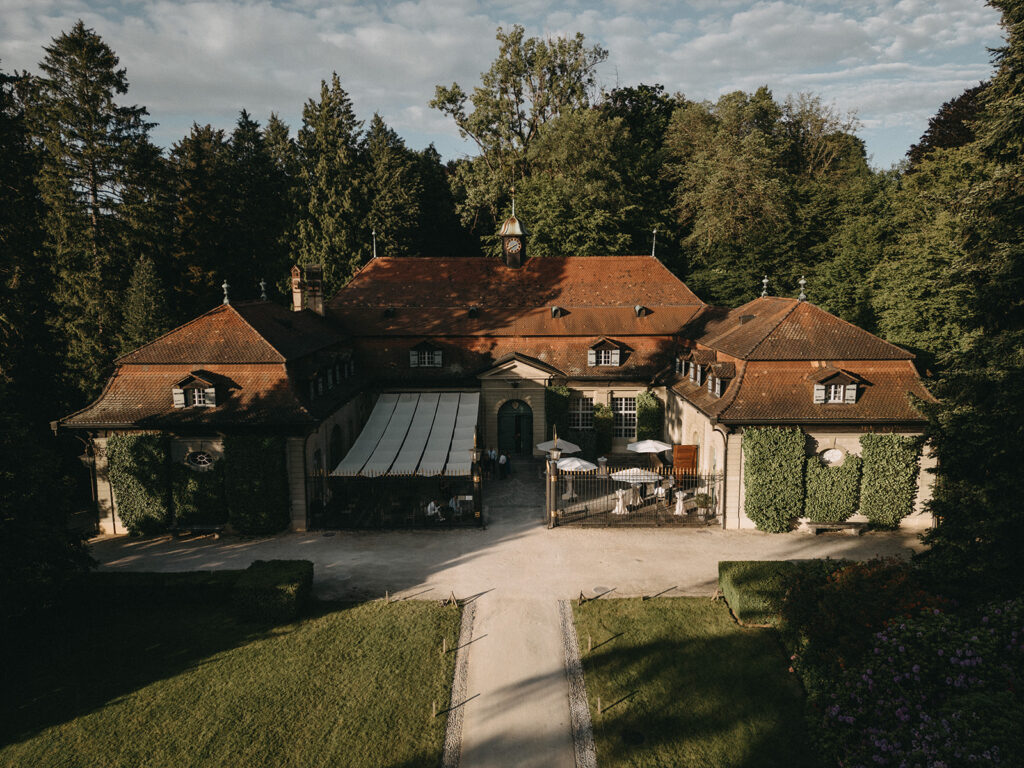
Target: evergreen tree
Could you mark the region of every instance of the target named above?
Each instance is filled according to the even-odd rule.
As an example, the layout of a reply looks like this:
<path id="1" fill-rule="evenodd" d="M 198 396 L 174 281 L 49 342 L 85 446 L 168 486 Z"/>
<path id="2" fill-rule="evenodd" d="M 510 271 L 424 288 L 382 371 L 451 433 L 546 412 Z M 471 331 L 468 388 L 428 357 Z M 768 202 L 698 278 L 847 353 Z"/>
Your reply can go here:
<path id="1" fill-rule="evenodd" d="M 292 248 L 292 260 L 298 263 L 322 264 L 324 268 L 324 289 L 327 296 L 339 288 L 371 255 L 371 235 L 366 220 L 368 210 L 362 140 L 362 123 L 356 119 L 349 96 L 341 86 L 338 75 L 333 73 L 330 85 L 322 81 L 319 101 L 309 100 L 303 108 L 303 125 L 298 134 L 299 185 L 301 192 L 297 229 Z"/>
<path id="2" fill-rule="evenodd" d="M 51 352 L 54 342 L 43 312 L 52 277 L 47 266 L 35 256 L 42 243 L 43 206 L 33 181 L 38 171 L 38 161 L 25 120 L 21 93 L 27 86 L 27 76 L 9 76 L 0 72 L 0 489 L 0 618 L 7 626 L 27 612 L 47 607 L 59 594 L 65 582 L 87 567 L 89 560 L 78 537 L 68 532 L 66 522 L 70 493 L 47 423 L 60 408 L 55 383 L 59 366 Z"/>
<path id="3" fill-rule="evenodd" d="M 460 223 L 450 182 L 450 172 L 441 161 L 441 157 L 432 144 L 416 155 L 418 180 L 421 191 L 418 208 L 420 217 L 414 231 L 418 242 L 416 249 L 423 256 L 479 255 L 479 241 L 465 230 Z"/>
<path id="4" fill-rule="evenodd" d="M 123 317 L 120 336 L 120 354 L 125 354 L 151 341 L 169 330 L 171 326 L 163 287 L 152 260 L 146 255 L 138 260 L 133 271 L 123 305 Z"/>
<path id="5" fill-rule="evenodd" d="M 297 226 L 300 194 L 298 153 L 296 144 L 290 133 L 290 127 L 272 112 L 263 130 L 264 145 L 273 165 L 273 172 L 270 177 L 271 191 L 277 201 L 277 211 L 281 218 L 278 225 L 278 234 L 274 247 L 284 271 L 280 274 L 274 273 L 266 278 L 270 285 L 279 285 L 286 293 L 289 289 L 289 270 L 292 256 L 291 245 Z"/>
<path id="6" fill-rule="evenodd" d="M 911 173 L 916 170 L 917 166 L 936 149 L 949 149 L 968 145 L 974 141 L 973 123 L 978 117 L 981 101 L 987 82 L 967 89 L 959 95 L 943 104 L 936 115 L 930 118 L 928 127 L 917 144 L 912 145 L 906 154 L 909 164 L 906 172 Z"/>
<path id="7" fill-rule="evenodd" d="M 177 320 L 189 319 L 219 303 L 221 295 L 220 284 L 230 271 L 237 271 L 240 266 L 225 259 L 225 254 L 233 254 L 232 228 L 235 212 L 232 169 L 228 145 L 222 130 L 194 124 L 190 133 L 173 146 L 169 159 L 173 181 L 173 246 L 169 276 L 174 287 L 174 314 Z"/>
<path id="8" fill-rule="evenodd" d="M 258 123 L 242 110 L 229 141 L 234 208 L 229 239 L 231 243 L 224 270 L 229 282 L 242 286 L 255 286 L 262 278 L 283 279 L 288 267 L 288 253 L 284 238 L 290 219 L 285 171 L 278 167 Z"/>
<path id="9" fill-rule="evenodd" d="M 133 183 L 128 167 L 145 141 L 150 127 L 143 107 L 118 105 L 115 98 L 128 92 L 125 70 L 117 68 L 118 58 L 96 33 L 78 21 L 70 31 L 54 39 L 40 65 L 43 72 L 29 114 L 32 131 L 43 146 L 39 185 L 47 213 L 42 257 L 51 265 L 55 278 L 52 320 L 58 331 L 68 384 L 78 393 L 76 400 L 95 394 L 106 375 L 116 344 L 117 302 L 126 281 L 129 258 L 125 251 L 123 202 Z"/>
<path id="10" fill-rule="evenodd" d="M 367 190 L 370 196 L 369 223 L 376 232 L 377 256 L 419 256 L 419 239 L 415 230 L 419 220 L 422 191 L 415 154 L 409 151 L 400 137 L 384 123 L 379 114 L 374 114 L 366 138 L 367 168 Z"/>
<path id="11" fill-rule="evenodd" d="M 940 472 L 931 508 L 941 522 L 924 537 L 930 548 L 922 560 L 940 578 L 987 600 L 996 595 L 1019 596 L 1024 588 L 1024 573 L 1018 565 L 1024 538 L 1024 516 L 1020 501 L 1024 494 L 1024 449 L 1018 436 L 1024 433 L 1024 3 L 1020 0 L 992 0 L 991 4 L 1001 11 L 1007 44 L 996 52 L 996 73 L 981 99 L 982 112 L 975 126 L 977 151 L 993 166 L 987 177 L 973 184 L 963 206 L 962 251 L 954 255 L 952 268 L 969 290 L 965 304 L 964 331 L 971 337 L 965 346 L 940 357 L 944 372 L 935 391 L 941 403 L 930 409 L 930 436 Z"/>

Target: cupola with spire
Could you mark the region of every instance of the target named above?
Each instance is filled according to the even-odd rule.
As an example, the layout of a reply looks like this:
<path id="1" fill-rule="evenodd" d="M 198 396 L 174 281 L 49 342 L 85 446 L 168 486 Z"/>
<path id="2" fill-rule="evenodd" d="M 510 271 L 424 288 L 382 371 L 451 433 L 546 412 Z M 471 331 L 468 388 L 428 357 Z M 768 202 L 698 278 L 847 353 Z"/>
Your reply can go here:
<path id="1" fill-rule="evenodd" d="M 511 268 L 520 268 L 525 258 L 525 237 L 527 233 L 515 215 L 515 197 L 512 189 L 512 214 L 503 224 L 499 233 L 502 240 L 502 250 L 506 265 Z"/>

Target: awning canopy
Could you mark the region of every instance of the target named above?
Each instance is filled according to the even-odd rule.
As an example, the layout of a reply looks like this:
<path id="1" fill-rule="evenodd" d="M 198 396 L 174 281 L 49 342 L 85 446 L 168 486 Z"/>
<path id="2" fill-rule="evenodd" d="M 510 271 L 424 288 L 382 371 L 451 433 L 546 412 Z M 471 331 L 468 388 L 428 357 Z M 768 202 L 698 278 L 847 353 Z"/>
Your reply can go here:
<path id="1" fill-rule="evenodd" d="M 473 446 L 479 408 L 479 393 L 437 392 L 418 393 L 385 393 L 380 396 L 365 426 L 346 456 L 332 472 L 332 476 L 361 477 L 399 476 L 468 476 L 471 472 L 470 452 Z"/>

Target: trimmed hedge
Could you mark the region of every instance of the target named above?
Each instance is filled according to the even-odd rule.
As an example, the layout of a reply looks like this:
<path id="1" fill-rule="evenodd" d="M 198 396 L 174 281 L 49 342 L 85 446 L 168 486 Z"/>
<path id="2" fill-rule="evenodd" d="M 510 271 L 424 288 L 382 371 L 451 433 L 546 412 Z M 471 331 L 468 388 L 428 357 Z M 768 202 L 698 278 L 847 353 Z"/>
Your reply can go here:
<path id="1" fill-rule="evenodd" d="M 819 456 L 808 457 L 806 461 L 804 515 L 814 522 L 846 522 L 858 509 L 862 461 L 860 457 L 849 454 L 842 465 L 833 467 L 826 465 Z"/>
<path id="2" fill-rule="evenodd" d="M 274 560 L 270 561 L 256 561 L 240 575 L 235 584 L 235 597 L 238 609 L 245 618 L 263 622 L 285 622 L 296 618 L 308 603 L 311 595 L 313 574 L 313 565 L 310 561 L 298 560 Z"/>
<path id="3" fill-rule="evenodd" d="M 901 520 L 912 512 L 917 487 L 916 483 L 921 445 L 920 438 L 893 434 L 866 434 L 861 437 L 863 468 L 860 499 L 860 512 L 866 516 L 875 527 L 890 529 L 898 527 Z"/>
<path id="4" fill-rule="evenodd" d="M 636 396 L 637 428 L 637 440 L 654 439 L 660 440 L 664 432 L 664 405 L 652 392 L 642 392 Z"/>
<path id="5" fill-rule="evenodd" d="M 134 535 L 158 533 L 166 529 L 170 515 L 168 503 L 169 489 L 168 457 L 169 437 L 161 433 L 138 433 L 134 434 L 115 434 L 110 436 L 107 443 L 108 471 L 116 500 L 118 516 L 130 533 Z"/>
<path id="6" fill-rule="evenodd" d="M 79 581 L 74 598 L 79 604 L 116 607 L 126 604 L 189 605 L 203 605 L 228 608 L 243 618 L 257 622 L 276 623 L 293 620 L 305 610 L 312 595 L 313 563 L 303 560 L 254 561 L 246 570 L 230 570 L 175 572 L 100 571 L 89 574 Z"/>
<path id="7" fill-rule="evenodd" d="M 286 467 L 284 437 L 226 436 L 224 440 L 225 456 L 225 490 L 229 523 L 240 533 L 251 535 L 276 533 L 287 528 L 290 522 L 288 482 Z"/>
<path id="8" fill-rule="evenodd" d="M 803 510 L 805 452 L 806 436 L 799 428 L 749 427 L 743 431 L 743 443 L 745 486 L 745 513 L 760 530 L 775 533 L 789 531 Z"/>
<path id="9" fill-rule="evenodd" d="M 227 510 L 224 497 L 224 460 L 214 462 L 210 468 L 204 471 L 196 471 L 182 464 L 174 464 L 171 473 L 171 491 L 175 525 L 179 526 L 220 524 L 227 521 Z"/>
<path id="10" fill-rule="evenodd" d="M 778 626 L 788 592 L 794 583 L 808 579 L 824 582 L 829 574 L 846 566 L 851 561 L 841 560 L 809 560 L 805 561 L 719 561 L 719 588 L 733 613 L 741 624 L 767 624 Z"/>

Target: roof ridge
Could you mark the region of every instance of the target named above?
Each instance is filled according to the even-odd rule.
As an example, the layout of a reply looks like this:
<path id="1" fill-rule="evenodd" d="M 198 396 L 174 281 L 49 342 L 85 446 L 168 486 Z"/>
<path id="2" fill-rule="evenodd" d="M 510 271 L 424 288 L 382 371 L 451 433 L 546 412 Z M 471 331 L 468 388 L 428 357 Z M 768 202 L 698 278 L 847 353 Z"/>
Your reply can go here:
<path id="1" fill-rule="evenodd" d="M 278 362 L 283 363 L 287 363 L 287 358 L 285 354 L 275 346 L 251 323 L 246 319 L 244 315 L 231 305 L 225 305 L 230 308 L 256 335 L 262 342 L 281 358 Z"/>
<path id="2" fill-rule="evenodd" d="M 802 302 L 795 300 L 794 303 L 764 335 L 747 353 L 746 357 L 751 356 L 778 328 L 799 306 Z"/>

